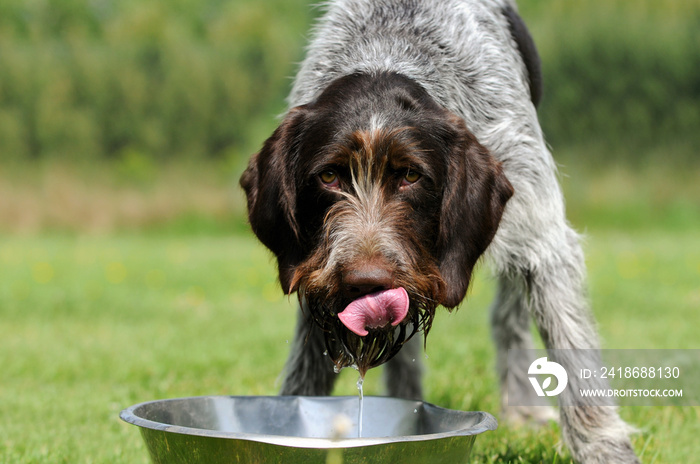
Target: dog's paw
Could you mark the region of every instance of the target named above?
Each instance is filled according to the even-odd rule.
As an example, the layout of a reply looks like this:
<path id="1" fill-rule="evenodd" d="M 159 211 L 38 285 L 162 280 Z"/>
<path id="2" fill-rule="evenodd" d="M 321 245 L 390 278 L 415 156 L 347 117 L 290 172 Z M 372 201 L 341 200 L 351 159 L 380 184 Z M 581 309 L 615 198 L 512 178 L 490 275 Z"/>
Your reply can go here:
<path id="1" fill-rule="evenodd" d="M 615 408 L 587 407 L 574 408 L 564 407 L 562 411 L 561 425 L 564 440 L 568 446 L 576 462 L 580 464 L 601 464 L 608 463 L 631 464 L 639 464 L 640 462 L 634 451 L 629 435 L 639 433 L 637 429 L 627 424 L 618 416 Z"/>
<path id="2" fill-rule="evenodd" d="M 629 441 L 626 437 L 620 440 L 610 439 L 600 439 L 579 447 L 573 451 L 575 461 L 580 464 L 608 464 L 612 463 L 621 464 L 640 464 L 640 460 L 636 455 Z"/>

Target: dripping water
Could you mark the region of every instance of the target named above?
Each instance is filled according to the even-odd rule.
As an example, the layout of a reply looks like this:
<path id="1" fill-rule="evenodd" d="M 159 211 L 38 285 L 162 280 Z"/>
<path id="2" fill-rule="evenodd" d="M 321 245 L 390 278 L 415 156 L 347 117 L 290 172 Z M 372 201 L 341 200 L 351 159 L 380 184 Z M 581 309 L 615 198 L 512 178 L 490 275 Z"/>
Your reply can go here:
<path id="1" fill-rule="evenodd" d="M 357 385 L 359 397 L 358 420 L 358 437 L 362 437 L 363 410 L 364 405 L 363 394 L 363 384 L 364 378 L 360 375 L 357 382 Z"/>

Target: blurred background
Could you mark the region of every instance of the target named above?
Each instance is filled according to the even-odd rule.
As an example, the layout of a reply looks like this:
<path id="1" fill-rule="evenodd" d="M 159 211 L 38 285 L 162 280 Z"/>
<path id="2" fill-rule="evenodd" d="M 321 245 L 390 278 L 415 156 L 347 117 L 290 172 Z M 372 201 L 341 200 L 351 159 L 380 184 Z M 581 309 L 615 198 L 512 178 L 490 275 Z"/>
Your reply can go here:
<path id="1" fill-rule="evenodd" d="M 243 227 L 241 194 L 234 184 L 247 159 L 274 129 L 307 37 L 308 27 L 319 10 L 305 0 L 3 0 L 0 4 L 0 231 L 25 233 L 46 230 L 94 232 L 157 227 L 232 230 Z M 585 2 L 520 0 L 520 9 L 540 49 L 546 88 L 539 112 L 547 139 L 563 172 L 573 221 L 583 221 L 595 191 L 632 203 L 631 223 L 654 217 L 687 224 L 698 210 L 681 212 L 680 203 L 700 204 L 697 183 L 681 179 L 697 179 L 700 150 L 700 4 L 695 0 L 590 0 Z"/>

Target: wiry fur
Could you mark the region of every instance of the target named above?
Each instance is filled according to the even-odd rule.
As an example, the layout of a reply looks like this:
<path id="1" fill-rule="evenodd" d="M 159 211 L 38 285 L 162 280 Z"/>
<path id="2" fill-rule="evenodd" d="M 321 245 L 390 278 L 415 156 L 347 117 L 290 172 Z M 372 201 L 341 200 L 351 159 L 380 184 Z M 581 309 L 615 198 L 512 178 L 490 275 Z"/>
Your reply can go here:
<path id="1" fill-rule="evenodd" d="M 491 310 L 494 341 L 497 345 L 499 378 L 505 382 L 507 350 L 532 347 L 529 324 L 533 319 L 548 349 L 594 348 L 599 345 L 585 295 L 585 268 L 579 238 L 567 222 L 554 162 L 545 144 L 534 105 L 539 98 L 539 71 L 535 50 L 513 2 L 506 0 L 333 0 L 326 5 L 326 14 L 318 23 L 288 101 L 295 108 L 248 169 L 243 179 L 253 216 L 258 204 L 276 204 L 287 211 L 287 219 L 250 219 L 256 233 L 278 256 L 281 280 L 287 292 L 299 288 L 334 294 L 339 281 L 334 264 L 352 261 L 368 243 L 380 248 L 384 260 L 407 264 L 413 256 L 386 257 L 403 253 L 400 243 L 406 240 L 405 231 L 395 229 L 403 206 L 389 202 L 367 173 L 354 172 L 356 198 L 330 209 L 324 223 L 313 225 L 327 235 L 326 246 L 305 251 L 303 227 L 315 221 L 294 213 L 294 199 L 302 185 L 278 178 L 278 186 L 258 191 L 263 172 L 285 162 L 298 163 L 292 155 L 302 142 L 296 134 L 303 121 L 298 115 L 309 111 L 308 104 L 324 99 L 328 89 L 347 76 L 395 73 L 420 85 L 434 102 L 446 109 L 445 121 L 456 115 L 451 124 L 465 124 L 476 139 L 497 161 L 515 192 L 508 203 L 495 236 L 488 236 L 476 250 L 489 246 L 486 255 L 499 279 L 498 295 Z M 613 408 L 589 406 L 559 408 L 563 435 L 576 460 L 581 463 L 638 462 L 627 436 L 629 429 Z M 286 394 L 329 394 L 333 384 L 332 362 L 322 353 L 328 344 L 327 318 L 313 325 L 314 310 L 302 312 L 282 391 Z M 418 272 L 440 276 L 445 289 L 418 288 L 411 297 L 453 292 L 446 306 L 456 306 L 464 295 L 474 259 L 460 266 L 442 264 L 457 259 L 448 252 L 429 250 L 438 259 L 417 258 L 418 263 L 430 263 Z M 420 396 L 420 367 L 406 358 L 416 353 L 414 342 L 409 354 L 406 347 L 388 364 L 387 375 L 392 395 L 413 397 Z M 380 103 L 367 100 L 365 137 L 391 124 Z M 451 241 L 456 217 L 444 213 L 435 239 L 444 244 Z M 467 196 L 489 202 L 483 195 L 463 190 L 456 193 L 445 192 L 440 200 L 443 204 L 459 202 Z M 545 419 L 541 409 L 521 408 L 506 411 L 511 418 Z M 298 247 L 285 250 L 273 234 L 297 238 Z M 522 395 L 535 395 L 526 379 L 522 378 Z M 415 281 L 401 276 L 403 286 Z M 371 223 L 377 229 L 357 230 Z M 468 275 L 461 281 L 454 269 Z M 495 189 L 498 181 L 484 182 Z M 303 296 L 301 306 L 309 305 Z"/>
<path id="2" fill-rule="evenodd" d="M 416 238 L 404 218 L 410 214 L 410 207 L 406 202 L 391 199 L 383 184 L 390 159 L 384 152 L 400 151 L 404 152 L 420 150 L 409 142 L 400 138 L 405 129 L 401 128 L 392 131 L 378 129 L 356 132 L 332 150 L 349 161 L 351 185 L 348 192 L 337 191 L 342 200 L 329 207 L 324 219 L 324 238 L 309 257 L 295 271 L 292 290 L 298 290 L 300 302 L 323 330 L 332 334 L 326 337 L 328 352 L 338 368 L 354 364 L 363 375 L 367 369 L 383 363 L 394 356 L 403 343 L 419 329 L 427 334 L 445 285 L 436 266 L 419 243 L 407 243 L 407 238 Z M 411 305 L 408 319 L 411 323 L 410 327 L 402 325 L 394 331 L 373 333 L 362 338 L 347 331 L 336 316 L 336 311 L 348 304 L 340 287 L 343 283 L 343 273 L 364 263 L 369 263 L 392 268 L 393 286 L 405 288 L 410 296 Z"/>

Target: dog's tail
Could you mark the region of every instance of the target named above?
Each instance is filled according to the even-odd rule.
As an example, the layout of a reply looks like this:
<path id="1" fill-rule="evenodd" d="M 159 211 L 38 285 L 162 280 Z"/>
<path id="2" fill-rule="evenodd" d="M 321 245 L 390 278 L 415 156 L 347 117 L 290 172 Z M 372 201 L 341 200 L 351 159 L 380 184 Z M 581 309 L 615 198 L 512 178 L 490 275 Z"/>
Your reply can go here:
<path id="1" fill-rule="evenodd" d="M 507 19 L 511 36 L 515 42 L 526 67 L 528 75 L 530 95 L 534 105 L 538 106 L 542 96 L 543 88 L 543 84 L 540 58 L 533 39 L 529 31 L 517 10 L 517 7 L 514 0 L 495 0 L 495 3 L 499 4 L 501 12 Z"/>

